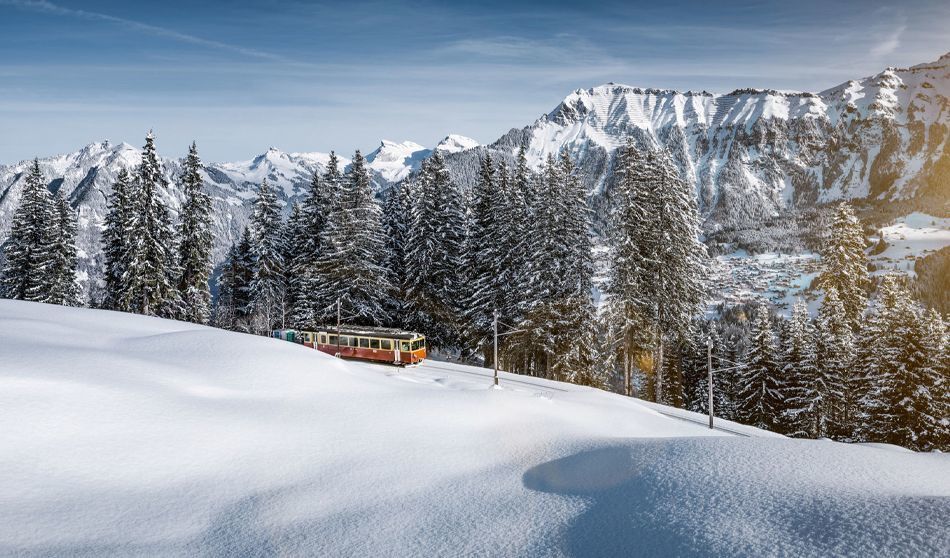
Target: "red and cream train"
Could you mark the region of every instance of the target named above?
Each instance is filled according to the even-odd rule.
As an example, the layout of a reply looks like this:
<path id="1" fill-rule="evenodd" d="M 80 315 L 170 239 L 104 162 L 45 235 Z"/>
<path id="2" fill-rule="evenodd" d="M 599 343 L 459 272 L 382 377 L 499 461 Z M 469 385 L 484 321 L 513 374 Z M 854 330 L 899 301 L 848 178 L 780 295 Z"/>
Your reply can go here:
<path id="1" fill-rule="evenodd" d="M 395 329 L 343 326 L 339 330 L 335 327 L 329 328 L 319 328 L 315 331 L 305 331 L 285 329 L 272 330 L 272 337 L 302 344 L 329 354 L 344 357 L 390 363 L 397 365 L 410 365 L 422 362 L 426 356 L 425 337 L 417 333 Z"/>

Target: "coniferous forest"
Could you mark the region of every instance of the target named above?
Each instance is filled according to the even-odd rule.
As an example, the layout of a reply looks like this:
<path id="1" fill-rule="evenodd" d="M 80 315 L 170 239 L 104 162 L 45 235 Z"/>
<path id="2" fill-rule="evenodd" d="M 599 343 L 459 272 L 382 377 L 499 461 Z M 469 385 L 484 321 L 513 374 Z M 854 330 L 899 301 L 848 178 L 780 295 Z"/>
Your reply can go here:
<path id="1" fill-rule="evenodd" d="M 364 157 L 357 151 L 345 169 L 332 153 L 324 172 L 314 175 L 301 202 L 285 209 L 265 179 L 258 187 L 251 220 L 218 269 L 213 271 L 210 197 L 203 189 L 197 145 L 192 144 L 179 177 L 185 199 L 175 219 L 162 196 L 165 183 L 153 136 L 148 133 L 140 166 L 119 174 L 110 194 L 103 235 L 104 297 L 84 302 L 76 285 L 76 216 L 65 199 L 50 193 L 35 161 L 3 247 L 2 297 L 66 305 L 86 305 L 181 320 L 262 335 L 274 328 L 308 329 L 336 321 L 338 306 L 345 323 L 403 328 L 423 332 L 439 357 L 492 366 L 493 319 L 510 334 L 501 339 L 498 365 L 508 371 L 597 387 L 699 412 L 708 412 L 707 346 L 714 360 L 714 406 L 716 416 L 798 437 L 890 443 L 917 450 L 950 450 L 950 351 L 944 305 L 919 300 L 906 276 L 894 273 L 871 277 L 863 226 L 848 203 L 839 203 L 823 242 L 822 271 L 811 286 L 822 295 L 815 313 L 801 300 L 786 319 L 763 303 L 708 309 L 707 261 L 693 187 L 679 176 L 670 152 L 621 147 L 614 164 L 607 232 L 600 240 L 609 248 L 607 279 L 596 302 L 593 293 L 595 239 L 587 196 L 568 153 L 548 158 L 537 171 L 529 167 L 523 146 L 512 165 L 481 159 L 474 189 L 465 193 L 454 183 L 438 150 L 412 175 L 384 193 L 374 192 Z M 921 277 L 940 277 L 922 268 Z"/>

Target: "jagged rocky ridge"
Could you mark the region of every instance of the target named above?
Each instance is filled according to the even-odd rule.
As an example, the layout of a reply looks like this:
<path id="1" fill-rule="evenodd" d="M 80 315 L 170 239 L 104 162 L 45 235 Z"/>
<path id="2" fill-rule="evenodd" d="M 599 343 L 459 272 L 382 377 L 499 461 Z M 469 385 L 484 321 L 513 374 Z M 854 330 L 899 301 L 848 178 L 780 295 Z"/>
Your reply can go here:
<path id="1" fill-rule="evenodd" d="M 629 141 L 642 148 L 664 146 L 671 151 L 684 177 L 695 186 L 706 230 L 753 227 L 787 209 L 847 198 L 886 200 L 925 198 L 946 202 L 950 196 L 950 159 L 945 152 L 950 121 L 950 53 L 933 62 L 904 69 L 889 68 L 871 77 L 845 83 L 819 93 L 745 89 L 723 95 L 642 88 L 613 84 L 573 91 L 560 105 L 525 128 L 514 129 L 491 145 L 451 157 L 455 175 L 464 183 L 473 183 L 479 157 L 486 151 L 511 163 L 511 155 L 524 141 L 531 164 L 539 165 L 548 155 L 567 148 L 574 156 L 591 191 L 592 202 L 602 221 L 616 148 Z"/>
<path id="2" fill-rule="evenodd" d="M 930 211 L 946 212 L 950 191 L 950 160 L 945 151 L 950 127 L 950 53 L 936 61 L 904 69 L 891 69 L 817 93 L 745 89 L 722 95 L 641 88 L 612 84 L 572 92 L 552 111 L 525 128 L 515 128 L 486 147 L 461 136 L 447 136 L 436 148 L 445 154 L 450 171 L 465 189 L 473 185 L 479 159 L 487 153 L 510 164 L 523 141 L 528 147 L 529 162 L 536 167 L 550 154 L 568 148 L 590 190 L 598 228 L 602 225 L 610 197 L 612 169 L 616 148 L 629 141 L 640 147 L 663 146 L 671 150 L 684 177 L 695 185 L 706 232 L 753 228 L 789 210 L 844 198 L 867 198 L 875 200 L 936 200 L 943 205 Z M 205 182 L 214 200 L 215 258 L 219 262 L 246 222 L 257 185 L 264 178 L 278 185 L 278 195 L 287 203 L 299 197 L 314 171 L 322 171 L 329 155 L 321 153 L 285 153 L 273 147 L 252 160 L 232 163 L 206 163 Z M 99 236 L 107 195 L 119 169 L 135 167 L 141 158 L 138 147 L 101 141 L 70 154 L 39 159 L 52 191 L 62 191 L 80 214 L 79 245 L 82 251 L 81 276 L 87 287 L 101 264 Z M 410 175 L 434 151 L 413 142 L 384 142 L 367 156 L 377 189 L 382 190 Z M 0 238 L 6 237 L 29 162 L 0 166 Z M 177 184 L 180 160 L 163 160 L 170 185 L 164 196 L 175 211 L 182 196 Z"/>

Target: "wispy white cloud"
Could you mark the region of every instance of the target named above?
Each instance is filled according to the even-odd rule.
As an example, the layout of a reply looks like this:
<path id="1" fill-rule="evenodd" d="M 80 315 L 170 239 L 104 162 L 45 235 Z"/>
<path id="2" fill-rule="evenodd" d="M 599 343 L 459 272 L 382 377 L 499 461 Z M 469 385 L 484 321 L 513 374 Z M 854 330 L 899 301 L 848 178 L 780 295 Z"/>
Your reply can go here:
<path id="1" fill-rule="evenodd" d="M 886 36 L 881 41 L 871 48 L 870 53 L 873 57 L 878 58 L 888 55 L 896 51 L 900 47 L 902 34 L 906 31 L 907 27 L 906 25 L 900 25 Z"/>
<path id="2" fill-rule="evenodd" d="M 0 0 L 0 5 L 10 6 L 18 9 L 55 15 L 110 23 L 124 27 L 130 30 L 142 32 L 180 42 L 220 50 L 227 51 L 259 59 L 283 62 L 293 62 L 281 56 L 255 49 L 208 39 L 162 27 L 103 13 L 64 7 L 45 0 Z"/>

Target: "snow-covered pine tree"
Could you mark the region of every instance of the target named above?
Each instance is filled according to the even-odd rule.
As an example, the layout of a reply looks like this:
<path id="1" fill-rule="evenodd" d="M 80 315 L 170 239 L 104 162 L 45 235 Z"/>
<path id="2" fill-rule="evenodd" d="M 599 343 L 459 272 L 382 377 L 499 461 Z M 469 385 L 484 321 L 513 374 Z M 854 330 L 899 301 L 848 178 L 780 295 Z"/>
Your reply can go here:
<path id="1" fill-rule="evenodd" d="M 920 375 L 921 383 L 916 394 L 916 407 L 919 411 L 922 424 L 919 447 L 924 450 L 937 449 L 944 452 L 950 451 L 950 343 L 948 339 L 947 326 L 941 315 L 932 307 L 918 322 L 919 328 L 918 335 L 922 340 L 925 357 Z"/>
<path id="2" fill-rule="evenodd" d="M 492 365 L 492 327 L 495 309 L 501 311 L 504 307 L 504 258 L 502 252 L 505 248 L 507 224 L 502 222 L 503 208 L 497 205 L 500 200 L 497 190 L 499 185 L 493 160 L 489 152 L 481 161 L 472 197 L 470 224 L 467 240 L 466 261 L 467 275 L 470 282 L 466 294 L 463 315 L 465 323 L 464 337 L 471 350 L 481 354 L 486 365 Z"/>
<path id="3" fill-rule="evenodd" d="M 54 281 L 53 270 L 56 214 L 54 204 L 39 166 L 38 160 L 34 159 L 13 218 L 9 236 L 3 246 L 5 262 L 0 285 L 3 297 L 40 302 L 49 302 L 50 284 Z"/>
<path id="4" fill-rule="evenodd" d="M 649 342 L 647 336 L 651 330 L 643 303 L 646 270 L 642 253 L 643 244 L 640 240 L 640 233 L 649 216 L 648 208 L 638 190 L 637 172 L 641 161 L 633 145 L 629 143 L 617 151 L 615 163 L 612 208 L 609 215 L 610 267 L 605 289 L 608 296 L 604 316 L 610 337 L 617 346 L 618 354 L 617 360 L 623 363 L 624 393 L 631 396 L 633 364 L 637 354 L 641 352 Z"/>
<path id="5" fill-rule="evenodd" d="M 502 319 L 510 323 L 518 323 L 530 302 L 527 297 L 530 286 L 530 262 L 528 258 L 528 250 L 533 228 L 533 202 L 535 198 L 534 179 L 528 165 L 526 151 L 526 145 L 522 144 L 516 156 L 515 166 L 510 174 L 507 165 L 503 164 L 498 173 L 499 186 L 498 191 L 503 200 L 495 206 L 504 208 L 500 220 L 505 225 L 508 232 L 505 236 L 504 250 L 508 257 L 502 262 L 502 267 L 505 271 L 504 279 L 508 289 L 508 295 L 502 309 L 500 309 Z"/>
<path id="6" fill-rule="evenodd" d="M 925 438 L 928 420 L 924 411 L 930 404 L 923 372 L 926 355 L 918 324 L 920 315 L 903 283 L 903 278 L 890 274 L 883 279 L 879 291 L 878 310 L 872 332 L 880 332 L 876 341 L 862 338 L 861 349 L 868 352 L 861 356 L 862 361 L 876 361 L 863 404 L 868 417 L 862 427 L 862 437 L 869 441 L 892 443 L 913 449 L 920 449 Z"/>
<path id="7" fill-rule="evenodd" d="M 217 278 L 218 294 L 215 304 L 212 322 L 216 327 L 235 330 L 237 309 L 236 304 L 236 292 L 237 280 L 236 265 L 238 257 L 237 245 L 232 243 L 222 264 Z"/>
<path id="8" fill-rule="evenodd" d="M 653 185 L 657 219 L 648 221 L 659 228 L 654 234 L 660 241 L 651 245 L 659 251 L 651 255 L 661 264 L 655 270 L 659 273 L 654 279 L 653 299 L 659 334 L 657 339 L 658 345 L 657 370 L 664 371 L 664 343 L 678 343 L 689 336 L 694 317 L 701 310 L 705 295 L 706 249 L 699 239 L 699 216 L 693 191 L 680 176 L 668 151 L 653 153 L 649 155 L 658 159 L 657 166 L 661 171 L 657 176 L 658 181 Z M 656 393 L 658 402 L 667 402 L 664 392 L 664 378 L 662 373 L 656 378 Z"/>
<path id="9" fill-rule="evenodd" d="M 349 168 L 342 179 L 325 175 L 325 183 L 340 183 L 329 217 L 323 240 L 323 252 L 318 263 L 319 291 L 318 298 L 323 305 L 322 315 L 328 319 L 336 316 L 335 303 L 339 300 L 344 321 L 365 325 L 380 325 L 388 323 L 390 318 L 387 311 L 392 290 L 385 267 L 386 243 L 382 223 L 382 212 L 373 195 L 365 158 L 357 151 Z"/>
<path id="10" fill-rule="evenodd" d="M 781 385 L 779 381 L 780 367 L 777 351 L 775 335 L 767 307 L 763 304 L 756 308 L 750 331 L 750 345 L 744 360 L 746 367 L 740 375 L 739 383 L 737 412 L 739 420 L 747 424 L 761 428 L 774 429 L 782 410 Z"/>
<path id="11" fill-rule="evenodd" d="M 215 326 L 238 331 L 249 332 L 249 316 L 251 303 L 250 290 L 250 285 L 253 278 L 253 253 L 249 227 L 243 230 L 239 243 L 231 247 L 218 279 L 219 291 L 215 316 Z"/>
<path id="12" fill-rule="evenodd" d="M 324 252 L 324 247 L 328 245 L 327 234 L 328 220 L 335 203 L 335 198 L 340 186 L 339 162 L 335 152 L 331 151 L 324 175 L 314 172 L 301 206 L 300 227 L 301 233 L 299 259 L 296 263 L 298 288 L 292 314 L 292 322 L 298 327 L 310 327 L 318 324 L 328 318 L 330 306 L 335 303 L 325 298 L 321 299 L 321 294 L 326 292 L 322 287 L 318 269 L 318 263 Z"/>
<path id="13" fill-rule="evenodd" d="M 848 440 L 852 437 L 861 387 L 860 376 L 853 365 L 855 356 L 855 339 L 836 288 L 829 286 L 819 309 L 816 327 L 816 348 L 818 371 L 822 393 L 822 407 L 821 412 L 828 429 L 820 434 L 839 439 Z"/>
<path id="14" fill-rule="evenodd" d="M 786 334 L 782 341 L 783 347 L 782 370 L 779 387 L 782 404 L 782 412 L 777 425 L 785 434 L 796 437 L 814 437 L 826 435 L 826 417 L 822 415 L 823 407 L 822 395 L 827 392 L 818 370 L 814 328 L 811 321 L 806 303 L 800 299 L 794 305 L 792 314 L 787 324 Z"/>
<path id="15" fill-rule="evenodd" d="M 630 327 L 653 329 L 655 387 L 657 399 L 663 401 L 663 348 L 668 342 L 685 339 L 704 298 L 704 275 L 706 252 L 699 240 L 699 219 L 694 197 L 687 184 L 679 176 L 668 153 L 650 152 L 642 156 L 629 144 L 619 151 L 615 165 L 616 197 L 612 238 L 614 251 L 612 265 L 617 271 L 607 286 L 611 296 L 618 297 L 630 308 L 622 314 L 637 317 L 638 323 Z"/>
<path id="16" fill-rule="evenodd" d="M 132 242 L 132 229 L 135 209 L 133 201 L 134 187 L 132 175 L 124 168 L 119 171 L 111 192 L 107 200 L 107 212 L 105 217 L 102 238 L 103 251 L 105 259 L 104 268 L 105 294 L 101 303 L 104 308 L 129 312 L 131 308 L 125 305 L 130 300 L 125 295 L 130 277 L 126 273 L 125 266 L 131 262 Z"/>
<path id="17" fill-rule="evenodd" d="M 183 166 L 182 185 L 184 200 L 180 211 L 179 226 L 181 238 L 178 256 L 180 274 L 178 282 L 178 289 L 182 303 L 180 319 L 199 324 L 208 324 L 211 308 L 211 296 L 209 283 L 212 267 L 211 199 L 203 190 L 203 183 L 200 173 L 202 167 L 195 142 L 193 142 Z"/>
<path id="18" fill-rule="evenodd" d="M 850 384 L 854 405 L 850 410 L 850 415 L 847 421 L 844 439 L 858 442 L 880 441 L 879 419 L 883 404 L 881 388 L 881 369 L 882 360 L 879 353 L 880 343 L 888 328 L 881 304 L 870 305 L 862 321 L 861 326 L 855 337 L 855 357 L 853 363 L 854 375 Z"/>
<path id="19" fill-rule="evenodd" d="M 312 321 L 298 321 L 298 308 L 301 304 L 306 287 L 304 278 L 307 261 L 307 242 L 302 211 L 299 203 L 294 202 L 287 220 L 281 231 L 281 237 L 282 259 L 284 263 L 284 286 L 285 290 L 284 313 L 290 326 L 299 329 L 313 327 Z"/>
<path id="20" fill-rule="evenodd" d="M 76 272 L 78 264 L 78 256 L 76 244 L 76 236 L 77 226 L 75 213 L 61 193 L 54 195 L 54 216 L 55 222 L 54 235 L 51 253 L 52 259 L 50 274 L 49 295 L 48 303 L 72 306 L 78 306 L 82 304 L 80 291 L 76 281 Z"/>
<path id="21" fill-rule="evenodd" d="M 852 330 L 856 332 L 860 327 L 861 316 L 867 304 L 867 290 L 870 284 L 868 273 L 868 263 L 861 224 L 848 202 L 841 202 L 836 208 L 830 234 L 822 254 L 823 271 L 816 279 L 815 286 L 825 290 L 836 288 Z"/>
<path id="22" fill-rule="evenodd" d="M 427 339 L 433 347 L 450 347 L 458 344 L 462 285 L 459 279 L 463 265 L 462 252 L 465 236 L 465 221 L 461 192 L 450 176 L 441 153 L 437 152 L 424 162 L 415 187 L 416 198 L 409 247 L 408 283 L 411 323 L 413 327 L 427 332 Z"/>
<path id="23" fill-rule="evenodd" d="M 386 237 L 387 249 L 385 264 L 389 280 L 393 288 L 390 307 L 387 311 L 391 318 L 390 323 L 397 327 L 408 327 L 405 317 L 408 309 L 408 256 L 413 210 L 413 181 L 405 180 L 390 188 L 385 202 L 383 212 L 384 233 Z"/>
<path id="24" fill-rule="evenodd" d="M 524 318 L 517 326 L 526 331 L 514 338 L 518 346 L 527 349 L 525 358 L 532 373 L 562 379 L 589 376 L 593 363 L 594 306 L 590 295 L 592 271 L 592 248 L 589 234 L 590 221 L 585 192 L 575 174 L 573 163 L 565 151 L 560 160 L 549 157 L 537 182 L 533 215 L 533 228 L 527 250 L 530 270 L 527 294 L 528 307 Z"/>
<path id="25" fill-rule="evenodd" d="M 176 289 L 178 264 L 174 251 L 176 244 L 167 207 L 161 197 L 167 185 L 155 148 L 153 132 L 149 131 L 143 150 L 141 163 L 136 172 L 129 235 L 132 244 L 128 256 L 128 262 L 122 266 L 125 278 L 120 306 L 141 314 L 175 318 L 180 309 L 180 299 Z"/>
<path id="26" fill-rule="evenodd" d="M 275 327 L 284 327 L 285 278 L 284 273 L 282 225 L 280 206 L 275 194 L 271 189 L 265 177 L 259 187 L 250 223 L 253 260 L 253 277 L 249 286 L 251 297 L 251 322 L 252 332 L 265 333 Z"/>

